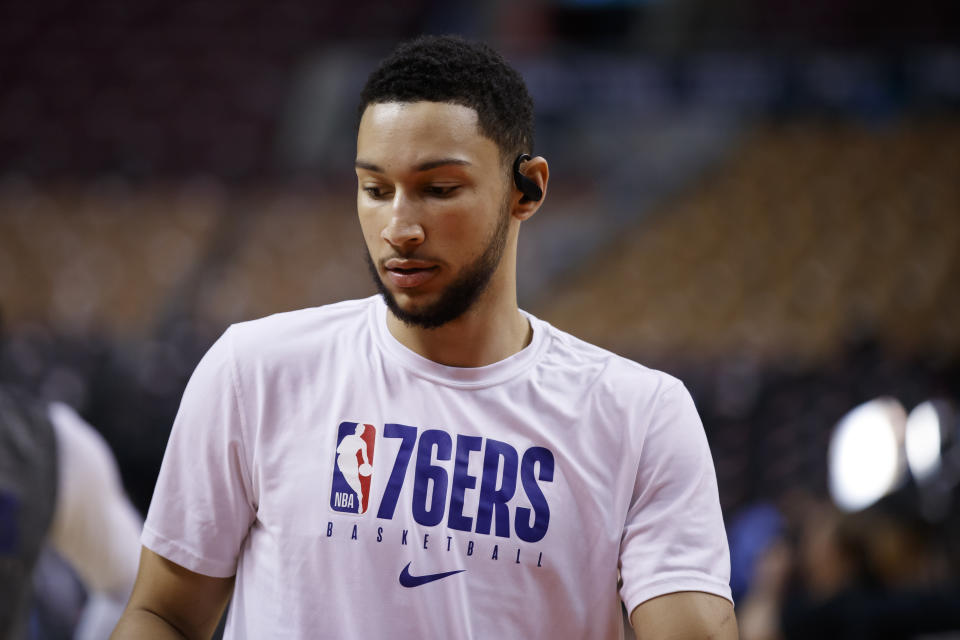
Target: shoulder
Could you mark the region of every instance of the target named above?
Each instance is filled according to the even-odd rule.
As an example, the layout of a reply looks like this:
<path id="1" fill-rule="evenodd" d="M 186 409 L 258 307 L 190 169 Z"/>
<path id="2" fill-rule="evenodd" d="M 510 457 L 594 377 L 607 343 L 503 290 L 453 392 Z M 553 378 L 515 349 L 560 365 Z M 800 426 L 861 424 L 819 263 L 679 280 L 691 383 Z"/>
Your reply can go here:
<path id="1" fill-rule="evenodd" d="M 547 332 L 550 344 L 542 361 L 545 367 L 564 377 L 568 378 L 567 382 L 576 382 L 600 394 L 625 398 L 651 400 L 663 395 L 669 396 L 686 392 L 683 383 L 672 375 L 649 367 L 581 339 L 555 327 L 544 321 L 536 319 L 537 326 Z"/>
<path id="2" fill-rule="evenodd" d="M 591 433 L 617 445 L 624 457 L 623 468 L 636 468 L 642 451 L 647 448 L 651 437 L 664 436 L 654 439 L 670 448 L 692 433 L 702 432 L 702 426 L 689 393 L 683 383 L 672 375 L 649 367 L 573 336 L 542 322 L 550 342 L 540 363 L 537 383 L 554 399 L 562 403 L 589 424 Z"/>
<path id="3" fill-rule="evenodd" d="M 375 301 L 375 297 L 344 301 L 321 306 L 279 313 L 261 318 L 238 323 L 231 326 L 229 330 L 233 335 L 235 340 L 255 340 L 267 335 L 279 338 L 279 334 L 311 332 L 319 328 L 334 329 L 339 325 L 350 325 L 360 321 L 365 322 L 368 312 Z"/>
<path id="4" fill-rule="evenodd" d="M 271 359 L 316 352 L 361 336 L 368 330 L 368 316 L 376 298 L 355 299 L 322 306 L 281 313 L 232 325 L 224 335 L 233 356 L 240 361 Z"/>

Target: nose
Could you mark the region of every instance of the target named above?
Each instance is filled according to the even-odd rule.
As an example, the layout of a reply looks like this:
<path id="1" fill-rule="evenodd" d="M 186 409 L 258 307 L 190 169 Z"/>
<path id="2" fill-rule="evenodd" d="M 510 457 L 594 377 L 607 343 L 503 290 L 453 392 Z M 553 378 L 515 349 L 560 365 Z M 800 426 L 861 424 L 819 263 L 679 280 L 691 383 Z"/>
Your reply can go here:
<path id="1" fill-rule="evenodd" d="M 381 232 L 381 237 L 399 252 L 408 252 L 422 244 L 425 238 L 425 232 L 416 214 L 415 208 L 408 198 L 398 191 L 393 201 L 390 220 Z"/>

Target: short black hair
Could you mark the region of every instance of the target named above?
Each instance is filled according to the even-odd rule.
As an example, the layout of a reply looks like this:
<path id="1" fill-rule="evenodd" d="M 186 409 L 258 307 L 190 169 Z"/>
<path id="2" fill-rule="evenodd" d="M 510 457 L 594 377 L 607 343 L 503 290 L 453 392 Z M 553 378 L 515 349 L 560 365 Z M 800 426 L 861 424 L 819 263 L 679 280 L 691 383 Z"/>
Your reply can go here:
<path id="1" fill-rule="evenodd" d="M 458 36 L 422 36 L 399 45 L 370 75 L 361 93 L 358 121 L 369 105 L 378 103 L 427 101 L 457 104 L 476 110 L 481 133 L 497 144 L 503 157 L 511 161 L 516 154 L 533 152 L 533 103 L 523 79 L 492 47 L 480 42 L 470 41 Z"/>

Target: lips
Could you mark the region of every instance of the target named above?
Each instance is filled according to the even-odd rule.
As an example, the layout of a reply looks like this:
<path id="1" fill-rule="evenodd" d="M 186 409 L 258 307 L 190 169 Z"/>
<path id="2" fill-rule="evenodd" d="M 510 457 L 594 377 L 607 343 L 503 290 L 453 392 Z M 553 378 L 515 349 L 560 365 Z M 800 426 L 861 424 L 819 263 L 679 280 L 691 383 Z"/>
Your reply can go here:
<path id="1" fill-rule="evenodd" d="M 394 285 L 400 288 L 411 288 L 420 286 L 433 278 L 439 269 L 438 265 L 422 260 L 391 258 L 384 263 L 387 277 Z"/>

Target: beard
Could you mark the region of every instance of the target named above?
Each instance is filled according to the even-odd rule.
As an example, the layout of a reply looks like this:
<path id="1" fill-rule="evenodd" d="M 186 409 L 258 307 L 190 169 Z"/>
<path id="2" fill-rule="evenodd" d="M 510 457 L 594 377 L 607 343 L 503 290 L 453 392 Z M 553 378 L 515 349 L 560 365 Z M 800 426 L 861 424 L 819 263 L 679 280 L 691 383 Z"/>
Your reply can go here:
<path id="1" fill-rule="evenodd" d="M 369 271 L 379 292 L 392 313 L 407 326 L 428 329 L 438 328 L 460 317 L 469 310 L 488 286 L 502 259 L 506 244 L 509 227 L 509 209 L 505 206 L 502 210 L 497 226 L 481 254 L 463 268 L 454 281 L 443 290 L 437 300 L 430 304 L 414 310 L 403 309 L 397 302 L 395 296 L 385 285 L 368 251 L 364 252 Z"/>

